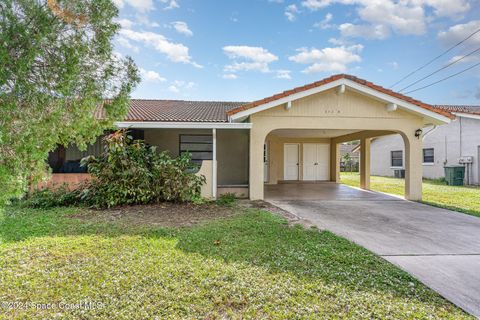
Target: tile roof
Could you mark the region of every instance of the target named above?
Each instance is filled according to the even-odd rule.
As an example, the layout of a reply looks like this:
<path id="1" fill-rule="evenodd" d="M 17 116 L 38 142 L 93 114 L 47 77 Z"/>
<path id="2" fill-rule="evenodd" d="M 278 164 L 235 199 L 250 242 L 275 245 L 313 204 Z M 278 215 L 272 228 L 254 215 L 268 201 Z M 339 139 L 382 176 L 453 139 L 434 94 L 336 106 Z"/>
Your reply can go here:
<path id="1" fill-rule="evenodd" d="M 480 105 L 435 105 L 434 107 L 442 110 L 450 112 L 465 113 L 480 115 Z"/>
<path id="2" fill-rule="evenodd" d="M 244 102 L 230 102 L 208 101 L 194 101 L 172 100 L 157 100 L 131 99 L 131 105 L 124 121 L 147 121 L 170 122 L 228 122 L 227 112 L 246 103 Z M 101 118 L 101 110 L 97 115 Z"/>
<path id="3" fill-rule="evenodd" d="M 310 84 L 285 91 L 263 99 L 248 103 L 244 102 L 197 101 L 171 100 L 163 100 L 131 99 L 131 105 L 124 121 L 147 121 L 170 122 L 228 122 L 228 116 L 290 95 L 295 93 L 304 91 L 344 78 L 400 99 L 450 118 L 454 118 L 453 112 L 480 114 L 480 106 L 454 105 L 429 105 L 414 99 L 392 91 L 362 79 L 350 75 L 342 74 L 338 74 Z M 95 114 L 99 118 L 103 118 L 103 111 L 100 107 Z"/>
<path id="4" fill-rule="evenodd" d="M 380 92 L 392 96 L 423 108 L 437 113 L 450 118 L 454 118 L 454 116 L 449 112 L 435 107 L 412 98 L 385 88 L 368 81 L 346 74 L 337 74 L 319 81 L 279 93 L 266 98 L 249 103 L 227 111 L 228 115 L 230 116 L 242 111 L 250 109 L 288 96 L 300 92 L 314 88 L 342 79 L 347 79 L 368 87 Z"/>

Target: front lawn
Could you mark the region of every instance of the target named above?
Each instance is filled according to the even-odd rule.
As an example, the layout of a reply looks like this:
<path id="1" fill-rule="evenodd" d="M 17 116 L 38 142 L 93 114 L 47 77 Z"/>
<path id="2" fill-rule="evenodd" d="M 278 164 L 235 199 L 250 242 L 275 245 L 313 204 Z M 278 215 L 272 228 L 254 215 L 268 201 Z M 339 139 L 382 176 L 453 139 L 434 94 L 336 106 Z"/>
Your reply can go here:
<path id="1" fill-rule="evenodd" d="M 476 187 L 456 186 L 449 186 L 439 181 L 433 180 L 424 180 L 423 185 L 423 202 L 431 205 L 445 208 L 469 214 L 480 217 L 480 188 Z M 371 176 L 371 189 L 377 191 L 404 196 L 404 191 L 405 179 L 400 179 L 387 177 Z M 359 188 L 359 182 L 360 178 L 358 173 L 341 172 L 341 183 Z"/>
<path id="2" fill-rule="evenodd" d="M 81 318 L 128 319 L 169 318 L 176 319 L 195 318 L 208 319 L 231 318 L 268 318 L 435 319 L 458 319 L 470 317 L 404 272 L 364 249 L 329 232 L 289 225 L 284 218 L 256 209 L 229 208 L 226 214 L 220 214 L 215 207 L 181 208 L 175 211 L 178 218 L 183 211 L 191 223 L 166 228 L 161 226 L 166 220 L 162 218 L 157 219 L 151 207 L 138 206 L 125 210 L 94 212 L 71 208 L 61 208 L 46 210 L 9 207 L 0 215 L 0 298 L 3 315 L 10 318 Z M 214 216 L 204 218 L 206 209 L 216 210 Z M 196 211 L 202 217 L 194 217 Z"/>

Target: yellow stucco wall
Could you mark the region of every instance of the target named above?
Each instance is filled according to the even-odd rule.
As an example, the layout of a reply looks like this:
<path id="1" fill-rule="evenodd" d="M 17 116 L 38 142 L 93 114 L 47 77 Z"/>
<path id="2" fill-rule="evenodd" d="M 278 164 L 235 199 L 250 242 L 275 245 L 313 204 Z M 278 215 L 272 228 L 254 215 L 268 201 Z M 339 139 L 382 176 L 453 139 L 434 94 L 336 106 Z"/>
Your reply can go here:
<path id="1" fill-rule="evenodd" d="M 250 133 L 250 196 L 252 200 L 263 199 L 263 146 L 269 134 L 276 129 L 334 129 L 367 131 L 393 131 L 401 134 L 409 151 L 405 153 L 409 160 L 409 168 L 406 174 L 406 198 L 417 200 L 421 198 L 421 176 L 422 172 L 421 159 L 422 144 L 421 139 L 417 139 L 414 135 L 416 130 L 423 127 L 425 123 L 423 117 L 399 109 L 392 112 L 386 111 L 386 103 L 349 89 L 344 94 L 338 94 L 335 88 L 327 91 L 309 96 L 292 102 L 292 108 L 287 111 L 284 104 L 251 115 L 249 120 L 253 124 Z M 283 176 L 282 170 L 277 168 L 272 168 L 274 177 Z M 273 150 L 274 154 L 278 154 L 279 150 Z M 352 140 L 356 138 L 352 135 Z"/>

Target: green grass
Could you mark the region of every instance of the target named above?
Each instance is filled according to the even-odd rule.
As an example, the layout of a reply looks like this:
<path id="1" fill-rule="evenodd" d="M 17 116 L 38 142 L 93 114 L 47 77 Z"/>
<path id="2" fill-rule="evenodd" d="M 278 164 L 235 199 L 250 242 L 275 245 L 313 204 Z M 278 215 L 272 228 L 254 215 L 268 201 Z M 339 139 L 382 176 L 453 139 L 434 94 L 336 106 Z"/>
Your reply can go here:
<path id="1" fill-rule="evenodd" d="M 480 188 L 476 187 L 456 186 L 449 186 L 442 182 L 437 180 L 424 180 L 423 185 L 423 203 L 457 211 L 480 217 Z M 371 176 L 371 189 L 377 191 L 403 196 L 405 183 L 404 179 L 400 179 L 387 177 Z M 359 188 L 359 180 L 360 178 L 358 173 L 349 173 L 341 172 L 341 183 Z"/>
<path id="2" fill-rule="evenodd" d="M 461 319 L 470 317 L 404 272 L 364 249 L 329 232 L 312 229 L 306 230 L 299 226 L 289 227 L 284 219 L 264 211 L 253 210 L 243 211 L 231 218 L 213 221 L 192 227 L 176 229 L 165 229 L 143 225 L 125 225 L 75 218 L 82 214 L 79 208 L 39 210 L 10 207 L 0 216 L 0 301 L 50 303 L 58 306 L 62 303 L 78 303 L 82 301 L 101 304 L 99 308 L 88 310 L 37 309 L 15 310 L 0 309 L 0 318 L 61 318 L 146 319 L 156 317 L 160 319 L 280 318 L 422 319 Z"/>

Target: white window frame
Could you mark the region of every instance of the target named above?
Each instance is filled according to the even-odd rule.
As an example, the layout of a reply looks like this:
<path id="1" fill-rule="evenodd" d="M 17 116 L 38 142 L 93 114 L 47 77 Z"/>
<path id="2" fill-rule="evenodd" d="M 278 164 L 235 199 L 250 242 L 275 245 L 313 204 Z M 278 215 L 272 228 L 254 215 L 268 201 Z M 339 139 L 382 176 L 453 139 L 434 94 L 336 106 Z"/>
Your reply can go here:
<path id="1" fill-rule="evenodd" d="M 391 150 L 390 153 L 390 168 L 393 169 L 404 169 L 404 160 L 403 155 L 404 157 L 404 151 L 402 150 Z M 402 162 L 402 165 L 400 166 L 393 166 L 393 152 L 401 152 L 402 156 L 401 158 Z"/>
<path id="2" fill-rule="evenodd" d="M 426 166 L 431 166 L 435 164 L 435 150 L 432 146 L 432 148 L 423 148 L 422 151 L 422 164 Z M 429 149 L 433 150 L 433 161 L 431 162 L 425 162 L 425 153 L 424 155 L 425 150 L 431 150 Z"/>

